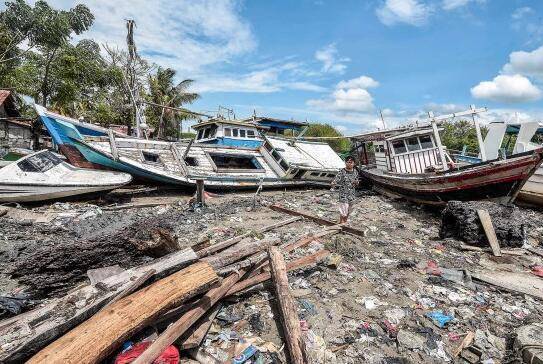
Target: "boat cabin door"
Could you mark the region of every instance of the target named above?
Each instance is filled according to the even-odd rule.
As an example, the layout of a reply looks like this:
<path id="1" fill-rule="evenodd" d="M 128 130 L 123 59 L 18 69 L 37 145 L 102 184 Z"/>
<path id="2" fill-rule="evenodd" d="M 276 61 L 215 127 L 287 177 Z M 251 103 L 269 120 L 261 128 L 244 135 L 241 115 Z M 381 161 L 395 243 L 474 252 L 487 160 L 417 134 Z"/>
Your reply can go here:
<path id="1" fill-rule="evenodd" d="M 390 170 L 390 162 L 388 158 L 387 157 L 386 145 L 386 141 L 375 141 L 373 143 L 376 165 L 378 169 L 386 170 Z"/>

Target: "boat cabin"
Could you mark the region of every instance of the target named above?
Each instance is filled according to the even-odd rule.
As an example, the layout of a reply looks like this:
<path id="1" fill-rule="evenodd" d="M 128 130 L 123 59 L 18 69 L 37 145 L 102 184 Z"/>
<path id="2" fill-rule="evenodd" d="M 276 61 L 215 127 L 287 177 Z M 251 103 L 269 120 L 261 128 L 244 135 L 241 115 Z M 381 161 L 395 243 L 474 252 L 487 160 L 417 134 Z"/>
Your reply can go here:
<path id="1" fill-rule="evenodd" d="M 395 173 L 410 174 L 421 174 L 431 170 L 442 169 L 442 164 L 439 149 L 436 142 L 434 132 L 431 127 L 413 129 L 412 130 L 396 132 L 391 135 L 381 134 L 374 135 L 375 139 L 359 141 L 355 140 L 355 146 L 358 151 L 362 165 L 375 164 L 376 168 L 381 170 Z"/>
<path id="2" fill-rule="evenodd" d="M 195 143 L 217 144 L 227 146 L 247 148 L 259 148 L 263 142 L 260 132 L 263 128 L 255 124 L 242 121 L 228 120 L 218 118 L 199 123 L 191 127 L 196 131 Z"/>
<path id="3" fill-rule="evenodd" d="M 244 119 L 243 122 L 250 122 L 266 128 L 266 132 L 268 135 L 272 134 L 281 136 L 285 134 L 286 131 L 291 130 L 293 136 L 302 132 L 309 124 L 306 122 L 302 122 L 291 120 L 284 120 L 275 118 L 265 117 L 261 117 L 253 116 L 252 118 Z"/>

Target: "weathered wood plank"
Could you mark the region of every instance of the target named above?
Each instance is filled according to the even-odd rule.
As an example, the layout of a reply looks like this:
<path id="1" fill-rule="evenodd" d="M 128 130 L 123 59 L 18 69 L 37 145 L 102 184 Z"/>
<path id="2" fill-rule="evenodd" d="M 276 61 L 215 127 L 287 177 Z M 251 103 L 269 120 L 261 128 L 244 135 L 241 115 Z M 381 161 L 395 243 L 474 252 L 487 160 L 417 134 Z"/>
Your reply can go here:
<path id="1" fill-rule="evenodd" d="M 96 363 L 102 361 L 125 340 L 137 331 L 145 326 L 167 309 L 201 293 L 206 291 L 219 280 L 211 266 L 207 263 L 199 262 L 158 281 L 149 286 L 122 299 L 113 304 L 105 310 L 101 311 L 60 338 L 39 352 L 27 362 L 30 363 Z"/>
<path id="2" fill-rule="evenodd" d="M 268 252 L 271 270 L 271 275 L 273 280 L 276 293 L 276 300 L 278 304 L 281 315 L 281 319 L 284 337 L 286 341 L 291 362 L 295 364 L 302 364 L 307 363 L 304 353 L 305 351 L 305 344 L 302 337 L 299 319 L 294 301 L 290 291 L 287 274 L 287 268 L 281 252 L 277 247 L 269 247 Z"/>
<path id="3" fill-rule="evenodd" d="M 341 226 L 341 230 L 358 236 L 365 236 L 365 231 L 346 225 L 339 225 L 335 222 L 322 218 L 315 216 L 302 212 L 293 210 L 277 205 L 271 205 L 270 208 L 275 211 L 297 216 L 301 216 L 305 218 L 313 221 L 321 225 L 329 226 L 336 225 Z"/>
<path id="4" fill-rule="evenodd" d="M 499 243 L 488 211 L 484 210 L 476 210 L 484 230 L 486 236 L 492 249 L 494 256 L 502 256 Z"/>

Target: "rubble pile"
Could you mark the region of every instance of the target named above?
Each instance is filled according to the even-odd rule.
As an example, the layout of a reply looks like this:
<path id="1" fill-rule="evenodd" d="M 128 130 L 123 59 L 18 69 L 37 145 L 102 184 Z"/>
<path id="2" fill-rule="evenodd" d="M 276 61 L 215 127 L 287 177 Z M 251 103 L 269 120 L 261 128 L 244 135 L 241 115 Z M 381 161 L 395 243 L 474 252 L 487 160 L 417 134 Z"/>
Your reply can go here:
<path id="1" fill-rule="evenodd" d="M 527 227 L 522 214 L 517 206 L 513 205 L 504 205 L 486 201 L 472 201 L 468 202 L 454 201 L 449 201 L 442 213 L 442 222 L 440 233 L 440 238 L 455 238 L 476 246 L 488 246 L 486 236 L 478 217 L 477 210 L 486 210 L 490 214 L 499 243 L 503 247 L 509 247 L 518 248 L 522 247 L 527 238 Z"/>
<path id="2" fill-rule="evenodd" d="M 172 303 L 163 313 L 147 312 L 154 317 L 129 332 L 120 330 L 115 343 L 108 343 L 107 360 L 121 362 L 127 358 L 142 358 L 157 347 L 162 358 L 181 358 L 182 362 L 219 363 L 291 363 L 290 342 L 297 334 L 285 335 L 286 315 L 283 294 L 277 295 L 277 279 L 266 252 L 269 246 L 278 246 L 288 271 L 288 294 L 293 300 L 305 361 L 311 363 L 499 363 L 517 359 L 522 362 L 530 344 L 530 355 L 541 355 L 532 344 L 535 329 L 543 320 L 543 259 L 538 246 L 543 240 L 542 213 L 521 208 L 512 210 L 492 204 L 449 204 L 442 217 L 434 211 L 372 195 L 366 195 L 359 199 L 346 227 L 334 225 L 337 218 L 334 196 L 325 191 L 267 191 L 261 193 L 259 206 L 253 207 L 252 194 L 230 194 L 211 199 L 206 207 L 192 207 L 177 202 L 162 206 L 107 211 L 59 226 L 38 224 L 10 227 L 13 221 L 0 217 L 2 240 L 11 242 L 11 262 L 18 265 L 30 257 L 18 242 L 25 236 L 51 240 L 41 247 L 52 252 L 56 241 L 60 261 L 67 260 L 61 250 L 89 260 L 85 264 L 72 260 L 74 272 L 65 273 L 66 289 L 85 280 L 86 269 L 117 265 L 132 269 L 71 293 L 75 299 L 58 290 L 38 307 L 56 307 L 60 315 L 72 315 L 73 327 L 97 325 L 107 318 L 108 310 L 98 310 L 107 302 L 118 299 L 108 307 L 124 307 L 121 293 L 126 291 L 134 305 L 154 299 L 145 295 L 146 290 L 158 290 L 164 279 L 174 280 L 175 274 L 180 276 L 176 295 L 181 296 L 185 282 L 193 282 L 190 271 L 200 264 L 209 264 L 223 281 L 215 281 L 215 288 L 203 287 L 182 302 L 167 294 Z M 26 337 L 13 327 L 0 325 L 0 358 L 10 352 L 19 359 L 38 353 L 36 358 L 50 358 L 44 355 L 62 355 L 63 331 L 46 343 L 23 344 Z M 503 249 L 503 256 L 497 259 L 487 249 L 485 234 L 477 220 L 477 208 L 490 212 L 500 244 L 507 233 L 516 248 L 516 238 L 532 244 L 521 249 Z M 134 241 L 156 243 L 161 237 L 176 241 L 179 251 L 173 252 L 142 251 Z M 8 290 L 17 281 L 28 290 L 40 290 L 22 278 L 12 276 L 10 285 L 2 285 L 5 297 L 21 292 L 20 288 Z M 51 271 L 69 269 L 44 256 L 40 258 Z M 33 322 L 36 333 L 52 321 L 50 314 Z M 184 331 L 180 328 L 194 312 L 201 312 L 201 318 Z M 479 251 L 467 250 L 462 239 L 479 247 Z M 120 280 L 125 272 L 134 272 L 132 280 Z M 142 315 L 156 305 L 146 304 L 139 311 Z M 298 220 L 287 215 L 297 212 L 306 217 Z M 108 240 L 111 245 L 109 252 L 99 250 Z M 166 266 L 179 273 L 160 274 Z M 26 350 L 17 352 L 10 343 L 17 343 Z M 86 230 L 104 224 L 103 232 Z M 514 282 L 507 282 L 503 275 L 514 277 Z M 2 254 L 9 254 L 10 250 L 4 246 Z M 188 262 L 177 267 L 179 259 Z M 209 285 L 215 279 L 208 274 Z M 94 314 L 82 314 L 91 308 Z"/>

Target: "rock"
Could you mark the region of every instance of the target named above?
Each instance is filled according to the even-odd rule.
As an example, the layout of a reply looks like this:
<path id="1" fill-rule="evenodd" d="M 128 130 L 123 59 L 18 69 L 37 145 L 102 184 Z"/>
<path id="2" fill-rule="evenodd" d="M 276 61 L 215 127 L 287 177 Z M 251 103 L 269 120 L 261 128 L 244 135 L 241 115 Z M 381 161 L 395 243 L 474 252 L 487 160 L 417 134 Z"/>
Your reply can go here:
<path id="1" fill-rule="evenodd" d="M 487 201 L 474 201 L 468 202 L 450 201 L 442 213 L 442 222 L 440 232 L 440 238 L 455 238 L 463 241 L 469 244 L 484 247 L 488 247 L 488 241 L 485 234 L 477 213 L 477 209 L 482 209 L 487 210 L 491 217 L 496 234 L 501 247 L 510 247 L 517 248 L 523 245 L 527 237 L 525 223 L 517 206 L 507 206 Z"/>
<path id="2" fill-rule="evenodd" d="M 405 348 L 412 350 L 423 350 L 425 346 L 426 338 L 420 335 L 411 332 L 406 330 L 400 329 L 397 335 L 397 340 L 399 345 Z"/>
<path id="3" fill-rule="evenodd" d="M 543 342 L 543 323 L 534 323 L 534 324 L 523 326 L 516 330 L 517 337 L 514 344 L 514 347 L 522 356 L 524 363 L 539 364 L 543 364 L 543 347 L 541 346 Z"/>

